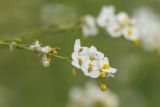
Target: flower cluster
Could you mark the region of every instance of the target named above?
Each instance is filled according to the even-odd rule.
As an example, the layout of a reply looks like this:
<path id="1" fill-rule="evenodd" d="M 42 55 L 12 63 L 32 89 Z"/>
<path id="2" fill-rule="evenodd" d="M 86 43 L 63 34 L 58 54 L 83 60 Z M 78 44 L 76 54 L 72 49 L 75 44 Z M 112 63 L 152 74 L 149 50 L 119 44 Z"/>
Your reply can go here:
<path id="1" fill-rule="evenodd" d="M 72 65 L 76 67 L 77 68 L 82 70 L 85 76 L 88 76 L 92 78 L 96 78 L 101 77 L 99 78 L 111 77 L 109 76 L 114 77 L 114 75 L 113 75 L 116 71 L 116 69 L 111 67 L 109 63 L 109 61 L 107 57 L 105 57 L 103 53 L 99 52 L 96 48 L 97 47 L 91 46 L 90 48 L 86 47 L 82 47 L 79 39 L 78 38 L 75 42 L 74 47 L 74 52 L 72 54 Z"/>
<path id="2" fill-rule="evenodd" d="M 109 90 L 105 92 L 102 92 L 96 84 L 92 82 L 90 82 L 86 84 L 85 88 L 75 87 L 72 89 L 71 90 L 69 96 L 69 100 L 67 104 L 67 107 L 119 107 L 119 101 L 118 96 L 114 94 L 114 93 Z"/>
<path id="3" fill-rule="evenodd" d="M 29 48 L 33 51 L 37 53 L 41 56 L 41 62 L 44 67 L 48 67 L 50 65 L 51 59 L 52 58 L 49 58 L 50 55 L 57 54 L 59 50 L 59 48 L 53 48 L 49 46 L 46 46 L 42 47 L 39 42 L 40 41 L 35 41 L 32 45 L 31 44 Z"/>
<path id="4" fill-rule="evenodd" d="M 96 19 L 92 16 L 88 15 L 84 17 L 83 22 L 84 23 L 82 27 L 83 34 L 86 36 L 93 36 L 97 35 L 98 31 L 97 28 L 97 24 L 100 27 L 105 29 L 111 37 L 122 37 L 126 39 L 127 40 L 131 41 L 136 44 L 138 44 L 139 40 L 139 32 L 136 26 L 137 23 L 136 22 L 134 19 L 130 18 L 126 12 L 119 12 L 117 15 L 115 12 L 115 8 L 113 6 L 109 5 L 110 6 L 103 6 L 101 10 L 101 11 Z"/>
<path id="5" fill-rule="evenodd" d="M 160 41 L 160 20 L 156 13 L 155 13 L 151 10 L 147 8 L 141 8 L 134 11 L 133 16 L 137 21 L 139 23 L 137 24 L 139 31 L 140 29 L 140 39 L 142 43 L 141 44 L 143 48 L 144 46 L 144 49 L 151 51 L 155 51 L 159 53 L 160 53 L 160 43 L 159 45 Z"/>

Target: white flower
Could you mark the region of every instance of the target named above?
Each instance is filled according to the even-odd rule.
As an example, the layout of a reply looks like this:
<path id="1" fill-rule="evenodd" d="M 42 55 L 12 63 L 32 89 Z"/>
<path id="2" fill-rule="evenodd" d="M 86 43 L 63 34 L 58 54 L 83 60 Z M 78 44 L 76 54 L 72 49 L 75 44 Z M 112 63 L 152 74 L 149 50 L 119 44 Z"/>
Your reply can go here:
<path id="1" fill-rule="evenodd" d="M 41 51 L 43 54 L 47 54 L 51 51 L 51 47 L 50 46 L 46 46 L 42 48 Z"/>
<path id="2" fill-rule="evenodd" d="M 115 38 L 116 37 L 121 37 L 123 34 L 123 29 L 117 21 L 115 21 L 115 22 L 106 27 L 106 31 L 108 32 L 110 36 Z"/>
<path id="3" fill-rule="evenodd" d="M 89 60 L 93 61 L 94 60 L 99 60 L 103 58 L 104 56 L 104 54 L 98 51 L 97 50 L 95 46 L 91 46 L 89 50 L 89 55 L 88 53 Z"/>
<path id="4" fill-rule="evenodd" d="M 79 55 L 76 53 L 72 53 L 72 57 L 73 61 L 72 60 L 72 65 L 79 69 L 80 69 L 82 65 L 84 62 L 84 60 L 88 58 L 88 56 L 83 55 Z"/>
<path id="5" fill-rule="evenodd" d="M 110 65 L 108 64 L 110 63 L 106 61 L 108 61 L 107 57 L 105 57 L 103 53 L 98 51 L 95 46 L 91 46 L 90 48 L 86 47 L 81 47 L 80 41 L 78 38 L 75 42 L 74 48 L 74 52 L 72 54 L 72 65 L 79 69 L 81 69 L 85 76 L 88 76 L 92 78 L 96 78 L 100 77 L 101 72 L 105 72 L 109 75 L 105 75 L 105 77 L 108 76 L 106 77 L 112 76 L 113 78 L 113 74 L 111 74 L 116 72 L 115 69 L 112 69 L 108 67 L 109 68 L 106 68 L 106 64 Z"/>
<path id="6" fill-rule="evenodd" d="M 139 33 L 137 28 L 133 26 L 126 26 L 124 29 L 124 38 L 128 40 L 133 41 L 139 40 Z"/>
<path id="7" fill-rule="evenodd" d="M 32 45 L 31 44 L 29 48 L 34 51 L 37 52 L 41 52 L 42 47 L 40 46 L 39 41 L 35 41 Z"/>
<path id="8" fill-rule="evenodd" d="M 83 63 L 82 68 L 82 70 L 85 75 L 90 77 L 93 78 L 98 78 L 100 76 L 100 72 L 99 67 L 100 67 L 99 62 L 95 60 L 96 61 L 87 60 Z"/>
<path id="9" fill-rule="evenodd" d="M 141 9 L 137 9 L 134 13 L 133 16 L 137 21 L 137 25 L 140 32 L 140 37 L 141 43 L 144 48 L 145 49 L 149 51 L 156 51 L 160 52 L 160 47 L 159 42 L 160 44 L 160 20 L 158 16 L 151 10 L 147 8 L 139 8 Z"/>
<path id="10" fill-rule="evenodd" d="M 84 36 L 93 36 L 97 35 L 98 31 L 97 27 L 96 26 L 95 18 L 93 16 L 87 15 L 86 15 L 83 20 L 82 31 Z"/>
<path id="11" fill-rule="evenodd" d="M 114 94 L 114 93 L 109 90 L 105 92 L 102 92 L 96 84 L 92 82 L 90 82 L 86 84 L 84 88 L 76 87 L 74 87 L 74 88 L 70 90 L 69 97 L 69 101 L 67 105 L 67 107 L 119 107 L 119 100 L 118 96 Z"/>
<path id="12" fill-rule="evenodd" d="M 114 73 L 118 72 L 117 71 L 117 69 L 113 68 L 109 68 L 107 71 L 108 75 L 107 73 L 107 77 L 111 77 L 114 78 Z"/>
<path id="13" fill-rule="evenodd" d="M 79 55 L 83 55 L 88 54 L 89 48 L 87 47 L 81 47 L 80 39 L 78 39 L 75 41 L 74 48 L 74 52 L 78 54 Z"/>
<path id="14" fill-rule="evenodd" d="M 88 54 L 89 48 L 85 47 L 81 47 L 81 44 L 79 39 L 78 38 L 75 42 L 74 49 L 74 53 L 73 51 L 72 56 L 73 62 L 72 60 L 72 65 L 80 69 L 82 64 L 83 64 L 84 60 L 88 58 Z"/>
<path id="15" fill-rule="evenodd" d="M 98 26 L 102 27 L 103 28 L 104 28 L 112 23 L 112 22 L 115 18 L 115 10 L 113 6 L 111 5 L 107 6 L 103 6 L 99 15 L 97 18 L 97 22 Z"/>
<path id="16" fill-rule="evenodd" d="M 48 59 L 46 55 L 43 55 L 42 58 L 41 63 L 42 61 L 42 65 L 45 67 L 48 67 L 50 64 L 51 59 L 50 61 L 49 57 Z"/>
<path id="17" fill-rule="evenodd" d="M 104 57 L 103 60 L 100 61 L 100 69 L 101 73 L 106 73 L 106 77 L 114 77 L 114 72 L 115 74 L 117 70 L 114 68 L 110 67 L 108 58 L 106 57 Z"/>
<path id="18" fill-rule="evenodd" d="M 119 12 L 121 13 L 118 13 L 117 18 L 118 21 L 121 26 L 125 26 L 129 24 L 130 23 L 130 19 L 127 13 L 123 12 Z"/>

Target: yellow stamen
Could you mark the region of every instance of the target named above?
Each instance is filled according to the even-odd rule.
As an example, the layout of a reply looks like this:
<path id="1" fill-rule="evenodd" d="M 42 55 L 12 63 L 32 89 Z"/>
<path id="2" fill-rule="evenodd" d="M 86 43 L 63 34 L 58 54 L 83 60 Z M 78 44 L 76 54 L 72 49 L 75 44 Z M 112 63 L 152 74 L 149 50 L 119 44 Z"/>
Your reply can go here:
<path id="1" fill-rule="evenodd" d="M 104 64 L 101 69 L 109 69 L 110 67 L 110 65 L 108 64 Z"/>
<path id="2" fill-rule="evenodd" d="M 89 63 L 88 72 L 91 72 L 93 68 L 93 66 L 94 65 L 90 64 Z"/>
<path id="3" fill-rule="evenodd" d="M 130 27 L 128 30 L 128 34 L 130 37 L 133 33 L 132 29 Z"/>
<path id="4" fill-rule="evenodd" d="M 90 56 L 90 60 L 92 61 L 97 59 L 93 56 Z"/>

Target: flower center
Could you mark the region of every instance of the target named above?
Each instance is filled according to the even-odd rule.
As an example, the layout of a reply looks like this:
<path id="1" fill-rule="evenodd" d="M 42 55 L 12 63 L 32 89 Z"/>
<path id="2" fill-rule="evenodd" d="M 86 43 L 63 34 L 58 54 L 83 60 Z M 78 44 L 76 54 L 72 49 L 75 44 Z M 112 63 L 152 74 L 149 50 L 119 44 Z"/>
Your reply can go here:
<path id="1" fill-rule="evenodd" d="M 110 65 L 108 64 L 104 64 L 101 69 L 109 69 L 110 67 Z"/>
<path id="2" fill-rule="evenodd" d="M 88 66 L 88 71 L 89 73 L 92 72 L 93 68 L 93 65 L 90 63 Z"/>

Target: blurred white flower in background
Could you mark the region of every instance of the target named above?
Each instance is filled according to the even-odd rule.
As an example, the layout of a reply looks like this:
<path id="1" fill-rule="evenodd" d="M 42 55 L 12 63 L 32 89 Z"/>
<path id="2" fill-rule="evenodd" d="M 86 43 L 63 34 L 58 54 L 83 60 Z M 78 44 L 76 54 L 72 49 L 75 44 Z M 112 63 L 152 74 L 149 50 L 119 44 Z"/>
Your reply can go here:
<path id="1" fill-rule="evenodd" d="M 107 5 L 109 6 L 103 6 L 98 17 L 97 18 L 97 25 L 102 28 L 105 28 L 106 32 L 108 32 L 108 34 L 112 37 L 124 37 L 125 39 L 130 41 L 137 45 L 138 43 L 139 45 L 139 31 L 136 25 L 137 23 L 135 19 L 129 17 L 127 13 L 125 12 L 120 12 L 116 14 L 115 11 L 115 7 L 111 5 Z"/>
<path id="2" fill-rule="evenodd" d="M 152 51 L 156 51 L 160 52 L 160 20 L 158 16 L 151 10 L 147 8 L 139 8 L 141 9 L 137 9 L 133 14 L 133 16 L 137 21 L 137 26 L 140 32 L 140 37 L 142 44 L 143 47 L 147 50 Z"/>
<path id="3" fill-rule="evenodd" d="M 80 39 L 78 39 L 75 41 L 74 48 L 74 52 L 72 54 L 72 65 L 79 69 L 81 69 L 85 76 L 88 76 L 92 78 L 96 78 L 101 77 L 99 78 L 111 77 L 109 76 L 114 77 L 114 75 L 112 74 L 116 73 L 117 70 L 114 68 L 110 67 L 109 62 L 107 57 L 105 57 L 103 53 L 99 52 L 96 48 L 97 47 L 91 46 L 90 48 L 86 47 L 81 47 Z"/>
<path id="4" fill-rule="evenodd" d="M 98 17 L 97 18 L 97 25 L 103 28 L 104 28 L 112 23 L 115 18 L 115 7 L 111 5 L 107 6 L 103 6 L 100 12 Z"/>
<path id="5" fill-rule="evenodd" d="M 108 90 L 109 91 L 103 92 L 101 91 L 97 85 L 91 82 L 90 82 L 86 84 L 84 88 L 76 87 L 74 87 L 74 88 L 70 90 L 69 99 L 69 103 L 68 101 L 67 107 L 119 107 L 119 100 L 117 95 L 116 95 L 112 92 Z"/>
<path id="6" fill-rule="evenodd" d="M 87 37 L 88 36 L 96 36 L 98 34 L 98 30 L 96 24 L 95 18 L 94 17 L 90 15 L 86 15 L 83 19 L 82 28 L 83 35 Z"/>

